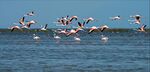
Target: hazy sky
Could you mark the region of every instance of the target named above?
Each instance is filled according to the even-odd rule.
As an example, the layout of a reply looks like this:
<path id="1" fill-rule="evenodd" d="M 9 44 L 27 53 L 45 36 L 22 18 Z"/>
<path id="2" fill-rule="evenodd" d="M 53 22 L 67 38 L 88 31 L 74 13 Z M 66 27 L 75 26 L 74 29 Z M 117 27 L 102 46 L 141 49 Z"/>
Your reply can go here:
<path id="1" fill-rule="evenodd" d="M 27 21 L 33 19 L 37 21 L 38 22 L 37 24 L 32 26 L 33 27 L 40 27 L 41 25 L 45 25 L 46 23 L 50 24 L 48 26 L 50 29 L 51 27 L 54 28 L 58 27 L 53 23 L 56 19 L 56 18 L 68 15 L 72 16 L 73 15 L 77 15 L 80 19 L 85 18 L 92 17 L 98 20 L 99 21 L 93 22 L 87 25 L 89 27 L 94 25 L 97 26 L 104 24 L 106 24 L 111 28 L 136 28 L 140 26 L 141 25 L 129 24 L 128 20 L 130 15 L 141 14 L 142 16 L 142 23 L 143 23 L 149 26 L 150 21 L 149 14 L 149 0 L 0 0 L 0 28 L 7 28 L 14 25 L 13 23 L 17 23 L 19 19 L 23 16 L 28 12 L 33 11 L 35 11 L 35 16 L 26 18 Z M 118 15 L 119 14 L 122 18 L 122 20 L 118 21 L 111 21 L 110 22 L 109 17 Z M 75 26 L 78 24 L 73 24 L 71 25 Z"/>

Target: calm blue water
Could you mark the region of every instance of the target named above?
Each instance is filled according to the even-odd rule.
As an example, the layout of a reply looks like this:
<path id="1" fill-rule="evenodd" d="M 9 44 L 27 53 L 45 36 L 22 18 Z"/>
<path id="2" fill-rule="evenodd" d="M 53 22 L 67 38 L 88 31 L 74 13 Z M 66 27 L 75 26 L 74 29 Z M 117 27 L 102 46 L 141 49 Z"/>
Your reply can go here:
<path id="1" fill-rule="evenodd" d="M 0 35 L 0 72 L 150 72 L 149 68 L 150 66 L 150 33 L 132 32 L 111 32 L 97 33 L 99 32 L 88 34 L 85 32 L 81 32 L 79 33 L 81 40 L 80 42 L 75 41 L 73 37 L 74 36 L 66 37 L 63 35 L 61 35 L 62 39 L 60 40 L 55 40 L 53 37 L 52 33 L 47 34 L 40 32 L 42 33 L 37 33 L 41 38 L 41 40 L 37 42 L 38 41 L 33 40 L 32 35 L 34 33 L 18 33 L 14 32 L 10 33 L 9 32 L 5 33 L 1 32 Z M 105 41 L 105 42 L 100 39 L 102 34 L 108 37 L 108 41 Z"/>

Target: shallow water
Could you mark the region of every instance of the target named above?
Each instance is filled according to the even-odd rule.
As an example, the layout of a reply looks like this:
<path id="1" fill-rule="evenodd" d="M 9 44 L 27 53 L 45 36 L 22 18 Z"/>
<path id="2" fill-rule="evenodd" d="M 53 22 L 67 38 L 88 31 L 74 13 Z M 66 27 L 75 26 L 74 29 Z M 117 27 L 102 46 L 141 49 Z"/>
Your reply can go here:
<path id="1" fill-rule="evenodd" d="M 11 32 L 13 33 L 7 32 L 6 33 L 2 32 L 0 34 L 0 72 L 148 72 L 150 71 L 149 66 L 150 68 L 150 32 L 145 33 L 132 31 L 128 31 L 130 32 L 102 32 L 104 33 L 97 32 L 89 34 L 85 32 L 79 32 L 79 36 L 81 40 L 82 41 L 75 41 L 73 37 L 75 36 L 71 36 L 67 37 L 63 35 L 59 35 L 61 36 L 61 40 L 57 40 L 53 38 L 52 32 L 47 33 L 49 34 L 42 32 L 36 34 L 41 37 L 41 41 L 37 41 L 33 40 L 32 33 L 25 33 Z M 101 40 L 101 35 L 103 35 L 109 38 L 106 42 Z"/>

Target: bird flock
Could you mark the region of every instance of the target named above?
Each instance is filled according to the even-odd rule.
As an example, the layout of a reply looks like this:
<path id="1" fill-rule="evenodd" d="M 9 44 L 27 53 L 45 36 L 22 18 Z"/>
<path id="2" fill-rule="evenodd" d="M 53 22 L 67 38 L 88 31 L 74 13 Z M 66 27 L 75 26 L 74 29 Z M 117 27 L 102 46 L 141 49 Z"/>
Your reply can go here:
<path id="1" fill-rule="evenodd" d="M 54 24 L 63 26 L 67 26 L 66 27 L 65 29 L 58 29 L 53 32 L 55 32 L 53 36 L 55 40 L 56 39 L 60 39 L 62 38 L 58 35 L 56 34 L 63 34 L 67 36 L 65 37 L 71 36 L 75 36 L 73 37 L 74 39 L 74 40 L 78 41 L 82 40 L 79 37 L 79 36 L 78 32 L 81 31 L 86 31 L 83 29 L 86 29 L 86 25 L 88 24 L 92 24 L 93 21 L 98 21 L 92 17 L 82 19 L 77 16 L 72 16 L 66 15 L 68 16 L 65 16 L 58 18 L 57 19 L 54 23 Z M 23 17 L 19 19 L 18 24 L 20 25 L 15 25 L 11 27 L 10 28 L 11 32 L 15 31 L 13 30 L 18 30 L 23 31 L 24 28 L 30 30 L 31 25 L 33 25 L 37 23 L 37 21 L 33 20 L 26 21 L 26 18 L 27 16 L 30 17 L 35 15 L 35 12 L 33 11 L 26 13 Z M 129 17 L 133 19 L 127 21 L 131 24 L 143 25 L 141 27 L 137 29 L 137 31 L 144 32 L 145 32 L 145 29 L 146 25 L 142 24 L 141 21 L 142 16 L 137 14 Z M 87 32 L 89 33 L 87 34 L 90 34 L 95 31 L 99 31 L 102 32 L 106 29 L 109 29 L 109 27 L 105 24 L 98 27 L 93 25 L 90 28 Z M 113 21 L 121 20 L 122 19 L 120 15 L 117 16 L 109 17 L 110 20 Z M 39 29 L 37 30 L 40 31 L 48 31 L 47 28 L 48 28 L 48 24 L 45 24 L 45 26 L 43 26 Z M 36 40 L 40 40 L 40 36 L 38 36 L 35 34 L 33 34 L 33 39 Z M 101 37 L 101 40 L 108 40 L 108 37 L 105 37 L 103 34 Z M 77 24 L 78 27 L 74 28 L 72 28 L 69 26 L 73 24 Z"/>
<path id="2" fill-rule="evenodd" d="M 12 33 L 14 30 L 19 30 L 24 31 L 22 29 L 24 28 L 29 29 L 31 26 L 32 25 L 38 22 L 34 21 L 36 20 L 31 20 L 26 22 L 25 19 L 26 16 L 33 16 L 34 14 L 34 12 L 29 12 L 31 13 L 28 13 L 21 18 L 19 20 L 19 24 L 22 26 L 17 25 L 10 27 Z"/>

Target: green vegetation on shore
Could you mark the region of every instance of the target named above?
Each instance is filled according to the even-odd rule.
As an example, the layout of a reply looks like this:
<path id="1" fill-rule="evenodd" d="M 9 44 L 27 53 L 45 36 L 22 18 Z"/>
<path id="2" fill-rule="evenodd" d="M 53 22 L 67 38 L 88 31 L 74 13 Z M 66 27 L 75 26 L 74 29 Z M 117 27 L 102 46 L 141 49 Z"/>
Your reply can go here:
<path id="1" fill-rule="evenodd" d="M 113 28 L 115 29 L 107 29 L 103 32 L 123 32 L 136 31 L 136 29 L 129 29 L 125 28 L 127 29 L 123 28 L 125 29 L 117 28 Z M 37 29 L 23 29 L 23 31 L 17 30 L 13 31 L 16 32 L 42 32 Z M 11 32 L 11 30 L 9 29 L 0 29 L 0 32 Z M 46 29 L 48 30 L 44 32 L 46 32 L 54 30 L 57 30 L 57 28 L 52 28 L 50 29 Z M 150 32 L 150 29 L 146 29 L 146 32 Z M 94 32 L 100 32 L 98 30 Z M 88 29 L 83 29 L 86 30 L 90 30 Z"/>

